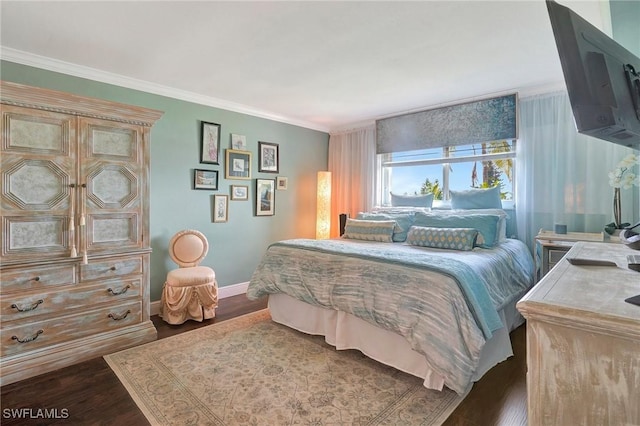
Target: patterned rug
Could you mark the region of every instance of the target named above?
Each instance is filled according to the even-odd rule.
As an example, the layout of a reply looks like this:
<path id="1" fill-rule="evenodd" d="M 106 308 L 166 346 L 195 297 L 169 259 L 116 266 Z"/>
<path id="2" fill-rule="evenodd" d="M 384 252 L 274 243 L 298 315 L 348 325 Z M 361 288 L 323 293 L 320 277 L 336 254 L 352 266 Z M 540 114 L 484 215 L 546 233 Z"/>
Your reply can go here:
<path id="1" fill-rule="evenodd" d="M 152 425 L 428 425 L 440 425 L 463 399 L 447 388 L 442 392 L 425 389 L 421 380 L 371 360 L 354 350 L 338 351 L 325 343 L 323 337 L 307 335 L 272 322 L 267 309 L 225 321 L 109 355 L 105 359 Z"/>

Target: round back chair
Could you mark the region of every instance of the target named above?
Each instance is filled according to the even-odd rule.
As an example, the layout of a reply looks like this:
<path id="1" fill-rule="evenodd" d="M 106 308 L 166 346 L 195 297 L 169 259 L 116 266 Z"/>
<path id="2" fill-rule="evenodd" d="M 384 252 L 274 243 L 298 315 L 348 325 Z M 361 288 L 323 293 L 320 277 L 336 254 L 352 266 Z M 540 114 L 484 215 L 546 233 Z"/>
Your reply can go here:
<path id="1" fill-rule="evenodd" d="M 217 287 L 214 270 L 210 267 L 198 266 L 208 253 L 209 245 L 207 239 L 200 231 L 189 229 L 176 233 L 171 239 L 169 245 L 169 256 L 180 267 L 170 271 L 167 275 L 162 294 L 160 315 L 167 322 L 171 324 L 180 324 L 190 319 L 198 321 L 214 318 L 218 300 Z"/>
<path id="2" fill-rule="evenodd" d="M 184 230 L 175 234 L 172 238 L 169 244 L 169 254 L 171 258 L 180 268 L 193 267 L 198 266 L 201 261 L 205 258 L 208 252 L 209 246 L 207 239 L 201 232 L 194 230 Z"/>

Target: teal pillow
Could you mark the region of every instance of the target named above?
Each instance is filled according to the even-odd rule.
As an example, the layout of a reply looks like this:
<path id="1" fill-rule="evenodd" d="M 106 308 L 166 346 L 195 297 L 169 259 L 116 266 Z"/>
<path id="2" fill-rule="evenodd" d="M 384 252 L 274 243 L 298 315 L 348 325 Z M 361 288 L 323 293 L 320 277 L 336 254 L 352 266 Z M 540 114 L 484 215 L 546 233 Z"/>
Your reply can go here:
<path id="1" fill-rule="evenodd" d="M 432 214 L 417 212 L 415 215 L 414 225 L 417 226 L 439 228 L 472 228 L 478 230 L 478 237 L 475 245 L 486 248 L 490 248 L 499 242 L 498 225 L 500 218 L 498 215 L 489 215 L 477 214 L 465 216 L 452 214 L 448 215 Z"/>
<path id="2" fill-rule="evenodd" d="M 459 209 L 455 210 L 432 210 L 431 213 L 443 215 L 455 215 L 466 216 L 480 214 L 491 215 L 495 215 L 499 216 L 497 228 L 498 236 L 498 241 L 501 242 L 505 241 L 507 238 L 507 220 L 509 216 L 505 210 L 499 209 Z"/>
<path id="3" fill-rule="evenodd" d="M 381 221 L 361 220 L 348 218 L 346 222 L 343 238 L 348 239 L 353 239 L 369 241 L 388 242 L 393 243 L 392 236 L 397 224 L 395 220 Z"/>
<path id="4" fill-rule="evenodd" d="M 431 208 L 433 201 L 433 193 L 428 194 L 411 196 L 397 195 L 391 193 L 391 202 L 392 206 L 396 207 L 400 206 L 407 207 L 426 207 Z"/>
<path id="5" fill-rule="evenodd" d="M 494 186 L 496 187 L 485 189 L 473 189 L 462 191 L 450 191 L 452 209 L 502 209 L 502 204 L 500 196 L 500 186 Z"/>
<path id="6" fill-rule="evenodd" d="M 413 223 L 414 217 L 414 213 L 370 213 L 362 212 L 357 215 L 356 219 L 365 220 L 382 221 L 395 220 L 398 226 L 394 230 L 392 238 L 393 242 L 404 242 L 407 237 L 407 232 Z"/>
<path id="7" fill-rule="evenodd" d="M 443 249 L 449 249 L 467 251 L 473 249 L 478 233 L 477 229 L 469 228 L 439 228 L 412 226 L 408 232 L 407 243 L 412 245 Z"/>

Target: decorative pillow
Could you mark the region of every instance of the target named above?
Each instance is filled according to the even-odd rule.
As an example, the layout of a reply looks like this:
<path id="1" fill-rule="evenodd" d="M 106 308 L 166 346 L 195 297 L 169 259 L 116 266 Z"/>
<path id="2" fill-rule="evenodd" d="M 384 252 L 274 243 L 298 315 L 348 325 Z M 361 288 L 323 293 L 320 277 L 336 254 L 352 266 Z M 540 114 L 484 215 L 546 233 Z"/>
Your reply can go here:
<path id="1" fill-rule="evenodd" d="M 468 251 L 473 249 L 478 232 L 475 228 L 439 228 L 412 226 L 408 232 L 407 243 L 412 245 L 444 249 L 448 249 Z"/>
<path id="2" fill-rule="evenodd" d="M 438 210 L 431 210 L 434 214 L 451 215 L 467 216 L 479 214 L 491 215 L 495 215 L 499 216 L 497 227 L 498 242 L 504 242 L 507 238 L 507 222 L 508 216 L 507 212 L 501 209 L 462 209 L 450 210 L 440 209 Z"/>
<path id="3" fill-rule="evenodd" d="M 391 192 L 391 204 L 395 207 L 399 206 L 422 207 L 426 207 L 431 208 L 433 201 L 433 193 L 428 194 L 412 196 L 396 195 Z"/>
<path id="4" fill-rule="evenodd" d="M 362 220 L 385 221 L 392 220 L 396 221 L 397 226 L 395 227 L 392 238 L 393 242 L 402 242 L 406 240 L 408 231 L 413 223 L 414 217 L 414 213 L 370 213 L 362 212 L 357 215 L 356 219 Z"/>
<path id="5" fill-rule="evenodd" d="M 395 220 L 388 220 L 384 221 L 380 220 L 361 220 L 348 218 L 346 222 L 343 238 L 370 241 L 389 242 L 389 243 L 393 242 L 392 237 L 397 224 Z"/>
<path id="6" fill-rule="evenodd" d="M 502 209 L 502 204 L 500 196 L 500 186 L 496 186 L 488 189 L 473 189 L 462 191 L 450 191 L 452 209 Z"/>
<path id="7" fill-rule="evenodd" d="M 498 222 L 501 216 L 495 215 L 490 215 L 476 214 L 465 216 L 450 214 L 452 215 L 446 215 L 430 213 L 416 213 L 414 223 L 415 226 L 442 228 L 475 228 L 478 232 L 478 237 L 475 245 L 486 248 L 491 248 L 499 241 L 498 234 Z"/>

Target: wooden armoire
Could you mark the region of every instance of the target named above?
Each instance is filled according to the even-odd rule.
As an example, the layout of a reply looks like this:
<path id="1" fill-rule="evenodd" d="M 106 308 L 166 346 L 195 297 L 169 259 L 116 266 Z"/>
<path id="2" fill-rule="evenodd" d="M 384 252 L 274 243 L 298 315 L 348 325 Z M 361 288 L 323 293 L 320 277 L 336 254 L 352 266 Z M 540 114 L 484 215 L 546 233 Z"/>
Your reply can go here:
<path id="1" fill-rule="evenodd" d="M 156 339 L 157 333 L 150 319 L 149 282 L 150 278 L 149 199 L 149 144 L 150 128 L 163 114 L 159 111 L 2 81 L 0 85 L 1 111 L 1 183 L 0 324 L 1 342 L 0 365 L 1 384 L 6 384 Z"/>

